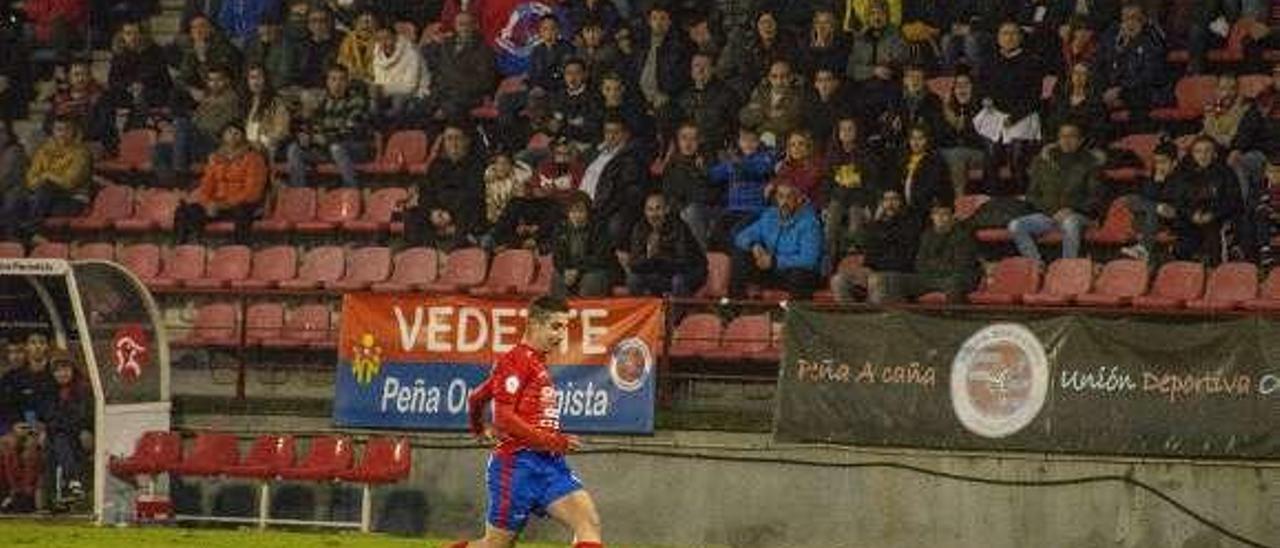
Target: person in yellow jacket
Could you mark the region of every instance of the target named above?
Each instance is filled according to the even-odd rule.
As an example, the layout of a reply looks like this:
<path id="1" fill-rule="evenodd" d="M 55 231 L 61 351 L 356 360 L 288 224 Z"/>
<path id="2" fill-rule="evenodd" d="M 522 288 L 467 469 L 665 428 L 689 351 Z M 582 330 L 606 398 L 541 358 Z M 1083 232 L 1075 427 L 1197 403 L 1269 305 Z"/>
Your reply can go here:
<path id="1" fill-rule="evenodd" d="M 367 83 L 372 83 L 374 79 L 373 66 L 376 43 L 375 34 L 378 24 L 373 12 L 365 10 L 359 14 L 351 31 L 343 38 L 338 51 L 337 62 L 348 69 L 353 80 L 357 80 Z"/>
<path id="2" fill-rule="evenodd" d="M 7 236 L 29 239 L 43 220 L 51 215 L 75 215 L 88 203 L 92 170 L 92 158 L 90 150 L 83 141 L 77 123 L 69 118 L 57 118 L 52 126 L 52 137 L 38 148 L 26 173 L 25 184 L 6 193 L 3 202 L 3 222 Z"/>

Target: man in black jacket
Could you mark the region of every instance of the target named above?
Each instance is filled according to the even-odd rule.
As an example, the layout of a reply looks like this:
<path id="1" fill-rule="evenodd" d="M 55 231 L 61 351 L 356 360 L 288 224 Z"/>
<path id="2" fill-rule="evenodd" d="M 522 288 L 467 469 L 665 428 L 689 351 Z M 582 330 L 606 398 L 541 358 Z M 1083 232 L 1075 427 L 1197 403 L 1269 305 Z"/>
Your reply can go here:
<path id="1" fill-rule="evenodd" d="M 707 276 L 707 265 L 705 252 L 685 223 L 671 214 L 661 193 L 653 193 L 646 198 L 644 204 L 644 217 L 633 229 L 627 246 L 617 252 L 618 260 L 626 272 L 628 290 L 633 295 L 657 295 L 670 294 L 683 297 L 691 295 L 701 287 Z"/>
<path id="2" fill-rule="evenodd" d="M 880 304 L 893 302 L 906 298 L 912 298 L 931 292 L 944 292 L 951 303 L 961 302 L 965 294 L 973 288 L 979 276 L 975 241 L 967 228 L 955 220 L 953 208 L 949 203 L 935 202 L 930 210 L 931 228 L 921 233 L 912 271 L 891 271 L 877 272 L 870 277 L 868 285 L 870 302 Z"/>
<path id="3" fill-rule="evenodd" d="M 911 272 L 919 233 L 919 223 L 906 213 L 905 202 L 900 191 L 891 189 L 884 191 L 873 221 L 864 228 L 861 234 L 861 247 L 865 250 L 864 269 L 834 273 L 830 281 L 830 287 L 838 302 L 846 303 L 858 300 L 855 296 L 861 287 L 865 292 L 867 269 L 876 272 Z"/>
<path id="4" fill-rule="evenodd" d="M 617 266 L 603 225 L 590 217 L 591 199 L 584 193 L 576 192 L 570 197 L 566 212 L 566 219 L 557 229 L 553 238 L 553 258 L 555 270 L 552 280 L 552 293 L 559 296 L 572 295 L 587 297 L 608 296 L 613 276 Z"/>
<path id="5" fill-rule="evenodd" d="M 580 188 L 592 198 L 594 206 L 592 214 L 595 219 L 607 225 L 610 240 L 616 243 L 626 241 L 636 220 L 640 217 L 639 205 L 645 193 L 647 185 L 644 168 L 638 148 L 630 138 L 630 130 L 620 118 L 608 118 L 604 123 L 604 138 L 588 162 Z"/>
<path id="6" fill-rule="evenodd" d="M 735 113 L 739 110 L 741 101 L 732 89 L 713 75 L 714 59 L 706 53 L 697 53 L 690 60 L 691 86 L 682 93 L 677 101 L 679 113 L 684 119 L 692 120 L 702 138 L 702 152 L 712 156 L 725 148 L 736 127 Z"/>
<path id="7" fill-rule="evenodd" d="M 406 233 L 414 223 L 425 223 L 431 216 L 431 211 L 437 209 L 450 212 L 462 232 L 469 233 L 478 228 L 482 218 L 484 179 L 484 165 L 480 155 L 474 152 L 470 137 L 459 124 L 449 124 L 442 134 L 441 155 L 432 162 L 424 180 L 417 187 L 418 205 L 405 211 Z"/>
<path id="8" fill-rule="evenodd" d="M 496 76 L 493 53 L 484 43 L 477 30 L 477 23 L 473 14 L 463 11 L 454 18 L 454 35 L 443 43 L 428 50 L 428 56 L 434 78 L 433 90 L 447 119 L 453 119 L 467 115 L 470 109 L 480 104 L 493 89 Z"/>

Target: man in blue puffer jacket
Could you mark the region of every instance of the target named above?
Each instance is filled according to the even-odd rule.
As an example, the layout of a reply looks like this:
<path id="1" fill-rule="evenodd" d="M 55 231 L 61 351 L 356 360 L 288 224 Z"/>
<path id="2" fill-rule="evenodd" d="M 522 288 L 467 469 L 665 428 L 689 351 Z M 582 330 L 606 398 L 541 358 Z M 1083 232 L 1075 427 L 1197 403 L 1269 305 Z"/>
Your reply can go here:
<path id="1" fill-rule="evenodd" d="M 765 287 L 787 290 L 794 298 L 805 300 L 810 298 L 820 279 L 823 234 L 821 225 L 812 207 L 805 201 L 804 194 L 792 186 L 782 185 L 773 190 L 776 206 L 764 210 L 756 220 L 739 231 L 734 238 L 733 263 L 731 274 L 731 294 L 735 299 L 744 297 L 747 284 L 752 282 Z"/>

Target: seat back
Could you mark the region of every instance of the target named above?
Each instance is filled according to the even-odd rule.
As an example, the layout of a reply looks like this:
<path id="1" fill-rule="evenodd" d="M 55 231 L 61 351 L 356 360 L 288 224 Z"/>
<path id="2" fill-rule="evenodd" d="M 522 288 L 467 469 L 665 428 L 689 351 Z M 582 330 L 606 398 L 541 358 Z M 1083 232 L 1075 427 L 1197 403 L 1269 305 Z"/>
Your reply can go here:
<path id="1" fill-rule="evenodd" d="M 245 315 L 245 321 L 246 335 L 252 339 L 274 339 L 280 337 L 284 323 L 285 314 L 283 304 L 276 302 L 259 302 L 248 305 Z"/>
<path id="2" fill-rule="evenodd" d="M 161 189 L 145 189 L 136 193 L 137 199 L 137 205 L 134 212 L 133 218 L 147 221 L 164 226 L 170 226 L 174 217 L 174 213 L 179 205 L 181 197 L 177 192 Z"/>
<path id="3" fill-rule="evenodd" d="M 1147 291 L 1148 281 L 1148 268 L 1145 262 L 1131 259 L 1118 259 L 1107 263 L 1103 268 L 1095 283 L 1095 290 L 1098 294 L 1121 297 L 1133 297 L 1141 295 Z"/>
<path id="4" fill-rule="evenodd" d="M 113 221 L 130 217 L 133 213 L 133 190 L 128 186 L 109 184 L 100 188 L 95 196 L 90 210 L 87 217 L 94 219 Z"/>
<path id="5" fill-rule="evenodd" d="M 436 280 L 438 276 L 438 252 L 432 248 L 416 247 L 404 250 L 396 254 L 393 260 L 393 266 L 392 281 L 403 284 L 417 284 L 428 283 Z"/>
<path id="6" fill-rule="evenodd" d="M 169 431 L 147 431 L 139 438 L 135 445 L 134 454 L 129 457 L 164 466 L 171 466 L 181 461 L 182 457 L 181 437 L 178 433 Z"/>
<path id="7" fill-rule="evenodd" d="M 1272 268 L 1261 287 L 1259 298 L 1270 300 L 1280 300 L 1280 268 Z"/>
<path id="8" fill-rule="evenodd" d="M 525 293 L 539 295 L 544 294 L 550 291 L 555 270 L 554 261 L 554 257 L 550 254 L 538 256 L 537 269 L 534 280 L 525 288 Z"/>
<path id="9" fill-rule="evenodd" d="M 119 262 L 127 269 L 143 280 L 148 280 L 156 277 L 160 274 L 161 258 L 160 248 L 154 244 L 137 244 L 121 248 L 119 255 Z"/>
<path id="10" fill-rule="evenodd" d="M 191 462 L 198 462 L 202 464 L 217 465 L 234 465 L 238 463 L 239 459 L 238 439 L 235 435 L 223 433 L 209 432 L 197 434 L 193 448 L 187 460 Z"/>
<path id="11" fill-rule="evenodd" d="M 300 468 L 322 468 L 342 470 L 350 468 L 353 458 L 353 451 L 351 439 L 345 436 L 320 436 L 312 438 L 308 452 L 299 465 Z"/>
<path id="12" fill-rule="evenodd" d="M 272 281 L 278 282 L 293 279 L 297 273 L 297 252 L 293 246 L 284 245 L 262 248 L 254 254 L 250 276 L 253 280 Z"/>
<path id="13" fill-rule="evenodd" d="M 1118 149 L 1125 149 L 1134 153 L 1142 162 L 1146 169 L 1150 169 L 1153 164 L 1154 151 L 1160 141 L 1160 137 L 1156 134 L 1130 134 L 1112 143 L 1111 147 Z"/>
<path id="14" fill-rule="evenodd" d="M 331 336 L 331 312 L 328 306 L 324 304 L 308 304 L 293 308 L 289 313 L 285 326 L 285 332 L 292 339 L 302 341 L 325 341 Z"/>
<path id="15" fill-rule="evenodd" d="M 1055 260 L 1049 267 L 1046 274 L 1041 292 L 1047 294 L 1066 296 L 1073 296 L 1088 293 L 1092 287 L 1093 262 L 1086 258 L 1064 259 Z"/>
<path id="16" fill-rule="evenodd" d="M 334 223 L 339 223 L 356 219 L 360 216 L 361 199 L 360 190 L 352 188 L 343 188 L 325 191 L 319 198 L 317 207 L 316 218 L 320 221 Z"/>
<path id="17" fill-rule="evenodd" d="M 173 247 L 164 260 L 160 277 L 177 280 L 188 280 L 200 278 L 205 270 L 206 251 L 204 247 L 197 245 L 182 245 Z"/>
<path id="18" fill-rule="evenodd" d="M 70 247 L 67 243 L 57 242 L 46 242 L 37 245 L 30 254 L 30 258 L 53 259 L 68 259 L 70 255 Z"/>
<path id="19" fill-rule="evenodd" d="M 1268 74 L 1252 74 L 1240 76 L 1239 81 L 1240 95 L 1252 99 L 1256 98 L 1272 86 L 1272 77 Z"/>
<path id="20" fill-rule="evenodd" d="M 403 169 L 411 165 L 421 165 L 426 163 L 429 151 L 429 142 L 427 134 L 420 130 L 402 130 L 394 133 L 388 138 L 383 153 L 381 164 L 387 168 Z"/>
<path id="21" fill-rule="evenodd" d="M 71 250 L 71 260 L 90 260 L 115 261 L 115 246 L 111 243 L 97 242 L 99 243 L 87 243 L 79 245 Z"/>
<path id="22" fill-rule="evenodd" d="M 242 245 L 229 245 L 216 248 L 210 256 L 207 266 L 206 278 L 215 280 L 228 281 L 246 279 L 250 274 L 252 258 L 252 252 L 249 247 Z"/>
<path id="23" fill-rule="evenodd" d="M 677 325 L 671 339 L 672 345 L 677 346 L 684 350 L 695 353 L 714 350 L 720 346 L 723 328 L 720 319 L 715 314 L 695 313 L 687 316 Z"/>
<path id="24" fill-rule="evenodd" d="M 954 205 L 955 218 L 962 221 L 970 218 L 986 203 L 990 200 L 990 196 L 983 194 L 967 194 L 956 198 Z"/>
<path id="25" fill-rule="evenodd" d="M 24 245 L 18 242 L 0 242 L 0 258 L 25 258 L 26 252 Z"/>
<path id="26" fill-rule="evenodd" d="M 1202 114 L 1206 105 L 1213 100 L 1217 85 L 1215 76 L 1207 75 L 1195 75 L 1193 76 L 1186 76 L 1179 80 L 1175 86 L 1175 95 L 1178 107 L 1180 109 Z"/>
<path id="27" fill-rule="evenodd" d="M 722 335 L 722 347 L 744 353 L 753 353 L 769 351 L 773 337 L 772 330 L 773 324 L 768 314 L 755 314 L 753 315 L 744 315 L 733 319 L 725 328 Z"/>
<path id="28" fill-rule="evenodd" d="M 497 287 L 510 288 L 522 288 L 532 283 L 536 270 L 536 257 L 531 251 L 519 249 L 509 249 L 499 253 L 494 257 L 487 284 Z"/>
<path id="29" fill-rule="evenodd" d="M 293 466 L 295 455 L 295 440 L 293 436 L 287 435 L 263 435 L 256 438 L 249 451 L 241 463 L 248 465 L 266 466 L 273 470 L 277 470 Z"/>
<path id="30" fill-rule="evenodd" d="M 390 249 L 386 247 L 367 247 L 354 250 L 348 256 L 348 263 L 346 271 L 346 279 L 366 283 L 375 283 L 387 280 L 391 273 L 392 258 Z"/>
<path id="31" fill-rule="evenodd" d="M 720 252 L 708 252 L 706 256 L 707 262 L 707 277 L 702 288 L 697 292 L 697 297 L 717 299 L 728 295 L 730 278 L 730 260 L 727 254 Z"/>
<path id="32" fill-rule="evenodd" d="M 321 246 L 308 251 L 298 272 L 298 278 L 302 280 L 322 282 L 332 282 L 341 279 L 345 271 L 346 261 L 344 248 L 336 246 Z"/>
<path id="33" fill-rule="evenodd" d="M 1040 282 L 1040 267 L 1038 261 L 1023 257 L 1010 257 L 1001 260 L 995 267 L 984 285 L 983 291 L 994 294 L 1019 295 L 1037 292 Z"/>
<path id="34" fill-rule="evenodd" d="M 118 144 L 118 161 L 130 169 L 137 170 L 147 170 L 150 166 L 151 152 L 157 140 L 157 131 L 150 129 L 133 129 L 123 133 Z"/>
<path id="35" fill-rule="evenodd" d="M 1247 300 L 1257 297 L 1258 291 L 1258 273 L 1256 264 L 1241 262 L 1229 262 L 1220 265 L 1210 273 L 1203 297 L 1208 301 L 1222 301 L 1235 302 Z"/>
<path id="36" fill-rule="evenodd" d="M 192 327 L 192 336 L 197 340 L 211 341 L 216 340 L 228 340 L 235 339 L 239 333 L 239 325 L 236 305 L 229 303 L 217 302 L 203 305 L 197 308 Z"/>
<path id="37" fill-rule="evenodd" d="M 384 223 L 390 222 L 396 209 L 408 199 L 408 192 L 405 188 L 392 187 L 377 190 L 370 195 L 366 203 L 361 219 L 365 221 Z"/>
<path id="38" fill-rule="evenodd" d="M 412 446 L 407 438 L 394 438 L 380 436 L 371 438 L 366 442 L 363 456 L 359 465 L 360 469 L 386 476 L 397 475 L 407 476 L 411 467 Z"/>
<path id="39" fill-rule="evenodd" d="M 456 249 L 447 256 L 443 271 L 440 275 L 441 281 L 464 286 L 474 286 L 485 282 L 487 261 L 485 252 L 481 247 Z"/>
<path id="40" fill-rule="evenodd" d="M 1204 267 L 1200 263 L 1185 261 L 1173 261 L 1165 264 L 1160 268 L 1152 285 L 1151 295 L 1159 297 L 1184 300 L 1199 298 L 1203 292 L 1205 277 Z"/>
<path id="41" fill-rule="evenodd" d="M 316 216 L 317 202 L 316 190 L 310 188 L 294 187 L 283 187 L 278 190 L 275 203 L 267 218 L 274 221 L 301 222 L 313 220 Z"/>

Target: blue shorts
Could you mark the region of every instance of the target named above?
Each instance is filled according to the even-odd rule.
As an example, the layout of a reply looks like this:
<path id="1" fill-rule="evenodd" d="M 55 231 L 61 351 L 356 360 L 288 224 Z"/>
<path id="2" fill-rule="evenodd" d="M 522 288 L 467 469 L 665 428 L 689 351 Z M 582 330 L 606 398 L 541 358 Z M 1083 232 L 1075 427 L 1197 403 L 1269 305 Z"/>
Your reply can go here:
<path id="1" fill-rule="evenodd" d="M 582 488 L 582 484 L 571 470 L 563 456 L 539 451 L 522 450 L 510 455 L 491 454 L 487 468 L 488 506 L 487 519 L 489 524 L 507 531 L 521 531 L 531 515 L 545 516 L 547 507 L 559 499 Z"/>

